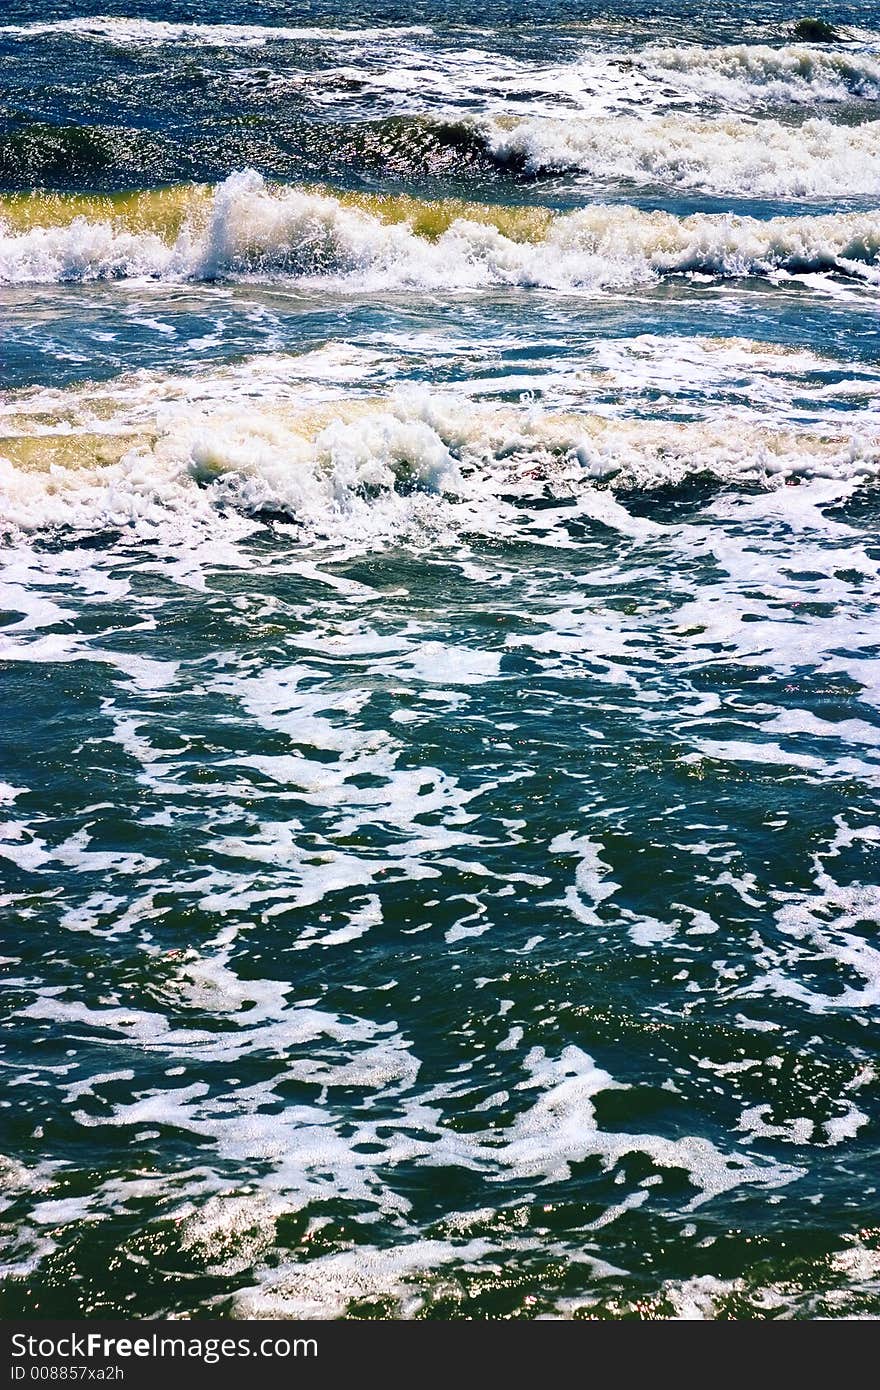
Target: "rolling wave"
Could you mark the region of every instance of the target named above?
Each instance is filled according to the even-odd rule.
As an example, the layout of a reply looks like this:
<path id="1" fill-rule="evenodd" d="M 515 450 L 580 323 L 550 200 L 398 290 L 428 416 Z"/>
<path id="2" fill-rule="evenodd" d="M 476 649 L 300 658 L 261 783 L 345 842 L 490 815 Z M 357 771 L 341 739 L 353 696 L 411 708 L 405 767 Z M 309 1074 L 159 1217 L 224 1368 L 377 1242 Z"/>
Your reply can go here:
<path id="1" fill-rule="evenodd" d="M 298 111 L 285 107 L 279 114 L 228 125 L 222 132 L 189 132 L 186 138 L 127 126 L 55 124 L 44 121 L 19 122 L 0 132 L 0 188 L 15 191 L 38 188 L 59 190 L 135 188 L 190 179 L 214 181 L 225 177 L 230 168 L 259 161 L 264 172 L 290 182 L 332 176 L 405 179 L 468 174 L 496 180 L 507 172 L 488 150 L 484 133 L 472 122 L 395 115 L 350 123 L 311 123 Z"/>
<path id="2" fill-rule="evenodd" d="M 526 180 L 573 173 L 610 188 L 625 186 L 745 198 L 860 198 L 880 196 L 880 119 L 844 126 L 816 117 L 797 125 L 738 116 L 706 117 L 678 113 L 645 117 L 620 115 L 590 119 L 543 116 L 442 119 L 423 116 L 395 116 L 350 124 L 318 125 L 289 114 L 254 128 L 230 128 L 222 137 L 181 147 L 155 132 L 124 128 L 33 123 L 0 133 L 0 182 L 9 188 L 130 186 L 184 177 L 224 177 L 232 162 L 249 163 L 258 156 L 264 168 L 291 182 L 335 174 L 402 179 L 469 175 Z"/>

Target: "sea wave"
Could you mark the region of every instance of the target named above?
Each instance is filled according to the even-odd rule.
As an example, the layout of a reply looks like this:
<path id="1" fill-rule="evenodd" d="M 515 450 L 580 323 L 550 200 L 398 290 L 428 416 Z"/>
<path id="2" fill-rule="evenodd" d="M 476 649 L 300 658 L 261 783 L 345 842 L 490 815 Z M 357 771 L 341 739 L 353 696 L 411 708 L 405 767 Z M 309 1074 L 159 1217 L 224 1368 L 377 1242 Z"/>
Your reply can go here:
<path id="1" fill-rule="evenodd" d="M 796 125 L 741 116 L 708 117 L 680 113 L 648 116 L 559 117 L 543 115 L 448 118 L 401 114 L 361 122 L 314 124 L 294 116 L 263 132 L 259 153 L 266 169 L 287 180 L 298 181 L 320 169 L 329 177 L 367 174 L 371 181 L 472 175 L 482 180 L 522 182 L 560 174 L 574 174 L 615 191 L 623 186 L 748 199 L 859 199 L 880 197 L 880 119 L 845 126 L 815 117 Z M 222 148 L 203 139 L 180 146 L 158 133 L 130 128 L 46 124 L 34 121 L 0 133 L 0 180 L 8 189 L 127 187 L 188 176 L 216 178 L 225 174 L 231 160 L 246 164 L 255 157 L 253 133 L 246 129 L 231 132 Z"/>
<path id="2" fill-rule="evenodd" d="M 708 119 L 678 115 L 646 119 L 622 116 L 592 120 L 531 118 L 515 121 L 490 121 L 483 126 L 487 149 L 496 161 L 532 176 L 576 171 L 598 180 L 764 198 L 870 196 L 880 194 L 880 121 L 868 121 L 856 126 L 841 126 L 817 117 L 795 126 L 771 120 L 754 121 L 738 117 Z"/>
<path id="3" fill-rule="evenodd" d="M 297 379 L 295 362 L 289 370 L 276 362 L 271 378 L 240 367 L 208 380 L 136 378 L 96 389 L 27 393 L 6 407 L 0 426 L 0 529 L 8 533 L 61 528 L 82 531 L 129 528 L 164 539 L 184 529 L 246 526 L 269 515 L 296 524 L 302 536 L 359 540 L 443 533 L 529 534 L 543 511 L 549 498 L 632 535 L 646 528 L 607 493 L 663 489 L 697 477 L 725 485 L 773 489 L 799 479 L 824 479 L 845 488 L 880 474 L 880 433 L 873 412 L 849 429 L 833 418 L 795 427 L 769 423 L 758 413 L 727 412 L 703 421 L 607 417 L 587 412 L 542 410 L 526 399 L 515 406 L 469 399 L 463 393 L 408 386 L 380 397 L 306 389 Z M 538 514 L 529 510 L 529 500 L 542 503 Z"/>
<path id="4" fill-rule="evenodd" d="M 367 94 L 371 101 L 411 113 L 443 110 L 448 118 L 480 106 L 485 113 L 551 115 L 562 106 L 587 118 L 638 109 L 646 113 L 684 107 L 746 110 L 780 106 L 877 100 L 880 95 L 880 47 L 876 39 L 830 45 L 743 43 L 712 47 L 651 42 L 638 50 L 583 37 L 554 49 L 525 45 L 514 54 L 497 41 L 500 31 L 470 30 L 467 43 L 420 24 L 338 27 L 182 22 L 106 16 L 93 16 L 0 25 L 0 41 L 15 44 L 54 39 L 138 51 L 164 47 L 179 54 L 197 51 L 210 63 L 210 51 L 262 50 L 261 62 L 280 61 L 274 77 L 301 81 L 321 105 L 347 105 Z M 299 70 L 290 63 L 299 53 L 304 58 Z"/>
<path id="5" fill-rule="evenodd" d="M 177 136 L 129 126 L 19 121 L 0 132 L 0 187 L 19 192 L 41 188 L 80 190 L 139 188 L 162 179 L 170 183 L 186 178 L 221 179 L 232 166 L 252 162 L 258 153 L 265 169 L 278 178 L 293 181 L 322 173 L 325 177 L 367 173 L 371 180 L 455 175 L 459 180 L 464 172 L 498 180 L 505 172 L 487 149 L 483 132 L 470 122 L 395 115 L 353 122 L 311 122 L 286 108 L 276 122 L 260 126 L 256 149 L 254 129 L 246 123 L 225 129 L 222 142 L 206 132 Z"/>
<path id="6" fill-rule="evenodd" d="M 152 178 L 170 177 L 174 168 L 174 157 L 165 140 L 154 132 L 122 127 L 71 124 L 58 125 L 40 121 L 23 123 L 0 132 L 0 183 L 9 188 L 33 188 L 42 183 L 57 186 L 93 186 L 104 177 L 124 187 Z"/>
<path id="7" fill-rule="evenodd" d="M 800 44 L 776 46 L 761 44 L 734 44 L 711 48 L 696 46 L 652 46 L 639 55 L 639 64 L 660 77 L 672 78 L 681 87 L 726 103 L 793 103 L 838 102 L 858 98 L 871 101 L 880 97 L 880 56 L 875 48 L 855 49 L 848 46 L 814 47 Z"/>
<path id="8" fill-rule="evenodd" d="M 880 213 L 847 213 L 762 220 L 729 214 L 678 216 L 621 206 L 592 205 L 564 215 L 526 210 L 519 226 L 516 210 L 427 203 L 414 199 L 339 197 L 287 187 L 270 186 L 253 170 L 233 174 L 204 199 L 200 215 L 187 216 L 173 240 L 155 230 L 134 230 L 122 219 L 75 216 L 69 222 L 15 228 L 8 216 L 0 229 L 0 284 L 27 284 L 137 277 L 216 279 L 230 277 L 287 278 L 306 286 L 320 284 L 354 290 L 439 290 L 517 286 L 579 291 L 633 286 L 673 274 L 694 273 L 731 277 L 829 271 L 880 284 Z"/>

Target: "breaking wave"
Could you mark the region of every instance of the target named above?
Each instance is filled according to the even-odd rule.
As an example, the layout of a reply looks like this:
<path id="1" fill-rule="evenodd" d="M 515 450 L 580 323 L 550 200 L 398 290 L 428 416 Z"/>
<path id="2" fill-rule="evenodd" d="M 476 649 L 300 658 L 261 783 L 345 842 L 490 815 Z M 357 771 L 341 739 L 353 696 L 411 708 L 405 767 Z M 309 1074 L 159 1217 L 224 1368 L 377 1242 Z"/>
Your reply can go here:
<path id="1" fill-rule="evenodd" d="M 874 415 L 864 417 L 862 433 L 832 421 L 787 428 L 729 413 L 702 421 L 626 418 L 539 409 L 526 400 L 515 406 L 471 400 L 461 393 L 402 387 L 384 397 L 316 395 L 297 379 L 297 359 L 279 359 L 265 381 L 245 365 L 210 379 L 136 377 L 100 389 L 27 393 L 6 407 L 0 444 L 0 530 L 10 533 L 61 528 L 87 532 L 131 527 L 165 541 L 183 529 L 214 529 L 224 516 L 235 531 L 250 518 L 287 520 L 312 537 L 362 541 L 411 535 L 528 533 L 536 518 L 525 503 L 550 499 L 630 534 L 645 528 L 608 494 L 669 488 L 699 477 L 722 485 L 770 488 L 799 479 L 825 479 L 845 487 L 876 478 L 880 469 L 880 436 Z"/>
<path id="2" fill-rule="evenodd" d="M 829 271 L 874 282 L 880 281 L 880 213 L 847 213 L 762 220 L 730 214 L 679 216 L 621 206 L 593 205 L 562 216 L 535 209 L 488 209 L 454 202 L 433 204 L 414 199 L 339 197 L 292 188 L 271 187 L 254 170 L 233 174 L 210 194 L 193 194 L 193 207 L 172 239 L 160 230 L 135 229 L 122 218 L 76 215 L 66 221 L 16 228 L 8 215 L 0 228 L 0 283 L 26 284 L 136 277 L 216 279 L 225 277 L 290 278 L 304 285 L 320 283 L 358 290 L 428 290 L 515 286 L 571 290 L 597 290 L 649 283 L 661 276 L 694 272 L 726 277 Z"/>
<path id="3" fill-rule="evenodd" d="M 487 150 L 500 163 L 532 176 L 578 171 L 599 180 L 765 198 L 856 196 L 880 194 L 880 121 L 869 121 L 857 126 L 840 126 L 815 118 L 794 127 L 769 119 L 758 122 L 739 117 L 709 119 L 677 115 L 650 118 L 614 117 L 586 120 L 537 117 L 514 122 L 494 121 L 484 127 Z"/>
<path id="4" fill-rule="evenodd" d="M 845 47 L 819 48 L 798 44 L 773 47 L 763 44 L 741 44 L 710 48 L 694 46 L 649 47 L 639 60 L 661 80 L 665 76 L 703 96 L 729 103 L 766 104 L 837 102 L 853 99 L 876 100 L 880 95 L 880 59 L 875 51 Z"/>

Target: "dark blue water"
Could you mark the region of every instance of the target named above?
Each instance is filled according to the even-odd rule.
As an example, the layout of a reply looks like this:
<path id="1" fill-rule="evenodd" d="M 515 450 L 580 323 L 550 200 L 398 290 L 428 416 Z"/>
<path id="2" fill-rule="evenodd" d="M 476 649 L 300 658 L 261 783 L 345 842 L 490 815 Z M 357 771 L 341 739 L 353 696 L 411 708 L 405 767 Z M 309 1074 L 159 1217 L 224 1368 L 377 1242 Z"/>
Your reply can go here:
<path id="1" fill-rule="evenodd" d="M 827 6 L 833 43 L 797 39 L 798 7 L 661 4 L 192 5 L 7 4 L 0 23 L 0 881 L 3 999 L 0 1177 L 6 1315 L 748 1318 L 876 1317 L 880 1311 L 877 1012 L 880 1001 L 878 517 L 880 438 L 880 7 Z"/>

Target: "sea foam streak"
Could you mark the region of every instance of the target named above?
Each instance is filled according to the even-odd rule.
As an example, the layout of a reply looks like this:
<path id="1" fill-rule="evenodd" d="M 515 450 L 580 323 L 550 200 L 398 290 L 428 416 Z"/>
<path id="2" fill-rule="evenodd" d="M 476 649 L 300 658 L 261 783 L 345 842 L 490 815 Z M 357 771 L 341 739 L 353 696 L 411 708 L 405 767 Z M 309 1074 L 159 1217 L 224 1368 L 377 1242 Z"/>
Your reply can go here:
<path id="1" fill-rule="evenodd" d="M 357 28 L 270 26 L 255 24 L 211 24 L 174 22 L 106 16 L 95 16 L 0 26 L 0 36 L 24 40 L 54 35 L 134 47 L 185 43 L 189 46 L 250 47 L 278 41 L 345 43 L 373 39 L 431 35 L 432 31 L 428 26 L 412 26 Z"/>
<path id="2" fill-rule="evenodd" d="M 231 174 L 215 191 L 206 218 L 186 222 L 173 242 L 153 232 L 133 231 L 113 222 L 75 218 L 71 223 L 0 231 L 0 283 L 17 284 L 136 277 L 186 278 L 277 277 L 363 290 L 452 289 L 515 286 L 586 290 L 640 285 L 665 275 L 697 271 L 726 278 L 787 272 L 832 271 L 874 282 L 880 281 L 880 213 L 775 218 L 765 221 L 727 214 L 680 217 L 623 206 L 594 205 L 549 219 L 539 240 L 515 240 L 489 221 L 456 218 L 436 239 L 418 235 L 409 221 L 389 221 L 346 200 L 293 188 L 269 187 L 254 170 Z"/>

